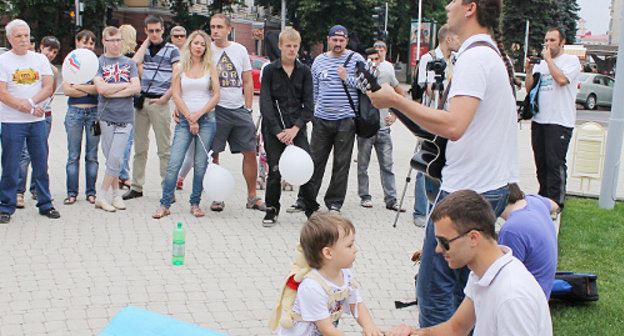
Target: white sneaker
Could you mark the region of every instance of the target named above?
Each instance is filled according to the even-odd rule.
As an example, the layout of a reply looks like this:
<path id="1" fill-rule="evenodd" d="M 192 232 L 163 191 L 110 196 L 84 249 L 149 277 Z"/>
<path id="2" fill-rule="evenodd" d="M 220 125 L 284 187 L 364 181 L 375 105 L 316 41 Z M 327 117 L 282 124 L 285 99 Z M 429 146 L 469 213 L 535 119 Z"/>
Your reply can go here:
<path id="1" fill-rule="evenodd" d="M 95 203 L 95 208 L 98 208 L 108 212 L 115 212 L 116 210 L 116 208 L 107 202 L 106 199 L 100 199 L 102 200 L 97 199 Z"/>
<path id="2" fill-rule="evenodd" d="M 121 196 L 114 196 L 112 202 L 112 206 L 117 209 L 120 210 L 125 210 L 126 208 L 125 204 Z"/>

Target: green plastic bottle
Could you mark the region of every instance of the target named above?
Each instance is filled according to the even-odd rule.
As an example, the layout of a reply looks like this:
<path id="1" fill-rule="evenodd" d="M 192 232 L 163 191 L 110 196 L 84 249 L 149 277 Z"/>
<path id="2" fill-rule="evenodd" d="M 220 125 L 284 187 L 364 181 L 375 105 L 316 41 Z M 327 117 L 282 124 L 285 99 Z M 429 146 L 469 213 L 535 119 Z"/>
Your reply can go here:
<path id="1" fill-rule="evenodd" d="M 173 232 L 173 238 L 172 261 L 172 265 L 183 265 L 185 256 L 185 240 L 186 230 L 182 227 L 182 223 L 178 222 L 176 227 Z"/>

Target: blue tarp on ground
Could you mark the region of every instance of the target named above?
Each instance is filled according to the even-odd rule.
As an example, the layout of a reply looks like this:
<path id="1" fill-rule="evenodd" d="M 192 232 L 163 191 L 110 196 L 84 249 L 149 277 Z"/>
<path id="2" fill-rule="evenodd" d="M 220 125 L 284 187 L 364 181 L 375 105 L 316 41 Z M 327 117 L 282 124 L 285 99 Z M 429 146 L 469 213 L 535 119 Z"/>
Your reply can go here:
<path id="1" fill-rule="evenodd" d="M 187 336 L 227 336 L 219 333 L 185 322 L 170 317 L 145 310 L 140 308 L 129 306 L 118 312 L 108 325 L 98 336 L 178 336 L 182 335 Z"/>

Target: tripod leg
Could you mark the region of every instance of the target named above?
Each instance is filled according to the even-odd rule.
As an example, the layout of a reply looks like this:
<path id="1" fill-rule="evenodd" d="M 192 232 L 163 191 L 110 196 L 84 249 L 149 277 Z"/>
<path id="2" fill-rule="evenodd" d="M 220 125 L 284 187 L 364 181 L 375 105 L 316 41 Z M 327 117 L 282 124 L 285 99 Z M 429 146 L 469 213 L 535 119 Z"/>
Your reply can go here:
<path id="1" fill-rule="evenodd" d="M 402 193 L 399 204 L 399 208 L 402 208 L 407 188 L 408 185 L 411 180 L 411 176 L 413 168 L 412 169 L 411 165 L 407 175 Z M 393 228 L 396 228 L 400 213 L 400 211 L 397 211 L 393 225 Z"/>

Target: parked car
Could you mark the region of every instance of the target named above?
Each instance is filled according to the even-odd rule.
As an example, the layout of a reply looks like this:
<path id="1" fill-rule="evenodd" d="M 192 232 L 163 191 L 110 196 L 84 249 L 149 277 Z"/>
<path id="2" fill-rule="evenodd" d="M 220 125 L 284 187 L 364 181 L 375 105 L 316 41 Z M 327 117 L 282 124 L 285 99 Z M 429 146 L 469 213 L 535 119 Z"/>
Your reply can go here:
<path id="1" fill-rule="evenodd" d="M 251 61 L 252 69 L 252 74 L 254 86 L 254 93 L 259 93 L 261 86 L 261 81 L 260 77 L 261 71 L 264 65 L 269 63 L 269 59 L 259 56 L 250 54 L 249 56 Z"/>
<path id="2" fill-rule="evenodd" d="M 593 110 L 600 106 L 610 107 L 612 103 L 613 93 L 615 82 L 614 78 L 604 75 L 593 73 L 581 73 L 579 76 L 578 92 L 576 98 L 576 103 L 584 105 L 585 109 Z"/>

